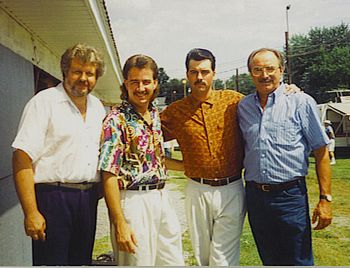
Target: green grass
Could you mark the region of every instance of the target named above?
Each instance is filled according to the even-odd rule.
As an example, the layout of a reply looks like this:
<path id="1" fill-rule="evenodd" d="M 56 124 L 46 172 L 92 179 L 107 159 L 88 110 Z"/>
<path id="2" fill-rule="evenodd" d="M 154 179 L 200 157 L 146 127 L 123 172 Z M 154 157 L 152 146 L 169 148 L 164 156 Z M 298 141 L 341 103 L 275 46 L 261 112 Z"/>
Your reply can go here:
<path id="1" fill-rule="evenodd" d="M 99 255 L 108 253 L 108 252 L 112 251 L 112 246 L 111 244 L 109 235 L 104 237 L 95 240 L 95 242 L 93 252 L 93 259 L 96 259 Z"/>
<path id="2" fill-rule="evenodd" d="M 332 202 L 333 214 L 333 223 L 324 230 L 317 231 L 313 231 L 313 248 L 316 266 L 350 266 L 350 256 L 349 252 L 350 246 L 350 159 L 337 159 L 337 164 L 332 167 L 332 193 L 334 201 Z M 245 266 L 260 266 L 261 264 L 249 226 L 246 218 L 243 231 L 241 238 L 241 256 L 240 265 Z M 318 200 L 319 195 L 317 179 L 315 173 L 315 168 L 314 159 L 310 157 L 310 163 L 309 174 L 307 177 L 307 182 L 310 206 L 310 216 Z M 192 266 L 196 265 L 192 250 L 188 230 L 183 235 L 183 246 L 186 266 Z M 177 185 L 176 190 L 183 191 L 186 184 L 186 179 L 182 172 L 176 172 L 170 171 L 171 178 L 169 182 Z M 103 238 L 95 242 L 94 256 L 98 256 L 97 252 L 106 253 L 112 248 L 108 244 L 108 239 Z M 175 156 L 180 159 L 181 153 L 176 151 Z"/>

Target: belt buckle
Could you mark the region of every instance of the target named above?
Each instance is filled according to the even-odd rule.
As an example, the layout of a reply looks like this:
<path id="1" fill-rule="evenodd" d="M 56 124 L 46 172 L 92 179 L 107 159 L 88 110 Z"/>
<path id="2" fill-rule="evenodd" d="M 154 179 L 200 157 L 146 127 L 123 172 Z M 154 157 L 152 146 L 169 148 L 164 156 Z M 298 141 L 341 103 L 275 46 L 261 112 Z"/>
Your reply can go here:
<path id="1" fill-rule="evenodd" d="M 262 184 L 261 187 L 262 191 L 267 192 L 269 192 L 270 191 L 269 186 L 270 185 Z"/>

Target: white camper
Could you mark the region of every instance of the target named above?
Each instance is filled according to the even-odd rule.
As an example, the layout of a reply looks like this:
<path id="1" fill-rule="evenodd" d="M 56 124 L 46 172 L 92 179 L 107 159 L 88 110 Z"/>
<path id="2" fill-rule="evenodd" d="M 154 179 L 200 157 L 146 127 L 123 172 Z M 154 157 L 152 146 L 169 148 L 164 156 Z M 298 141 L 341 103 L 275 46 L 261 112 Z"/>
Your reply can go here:
<path id="1" fill-rule="evenodd" d="M 336 94 L 335 101 L 337 102 L 331 102 L 318 105 L 320 116 L 321 121 L 328 120 L 332 121 L 332 126 L 334 130 L 336 138 L 336 148 L 343 147 L 350 147 L 350 89 L 343 89 L 341 90 L 334 90 L 326 92 L 328 93 L 332 93 Z"/>

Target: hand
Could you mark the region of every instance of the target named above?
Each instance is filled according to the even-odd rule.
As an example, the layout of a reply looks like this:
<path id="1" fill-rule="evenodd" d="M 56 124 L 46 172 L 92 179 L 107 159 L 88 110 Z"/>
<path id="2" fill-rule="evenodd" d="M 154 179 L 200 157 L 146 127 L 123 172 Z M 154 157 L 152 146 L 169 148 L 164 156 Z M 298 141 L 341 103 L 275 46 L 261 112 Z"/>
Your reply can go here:
<path id="1" fill-rule="evenodd" d="M 129 225 L 124 221 L 117 225 L 115 229 L 117 230 L 116 235 L 117 242 L 118 244 L 119 250 L 128 252 L 129 253 L 135 254 L 136 250 L 137 245 L 138 246 L 136 238 L 134 233 L 131 229 Z"/>
<path id="2" fill-rule="evenodd" d="M 24 221 L 25 229 L 26 234 L 32 238 L 34 240 L 38 240 L 45 241 L 46 239 L 46 232 L 45 234 L 46 227 L 46 223 L 45 219 L 39 211 L 37 211 L 25 217 Z"/>
<path id="3" fill-rule="evenodd" d="M 332 218 L 332 214 L 331 203 L 325 200 L 320 200 L 313 212 L 312 221 L 313 224 L 317 222 L 317 224 L 315 228 L 314 226 L 314 230 L 320 230 L 325 228 L 329 225 L 331 224 Z"/>
<path id="4" fill-rule="evenodd" d="M 287 83 L 285 89 L 284 93 L 285 95 L 289 95 L 297 93 L 302 91 L 301 89 L 294 84 L 288 85 Z"/>

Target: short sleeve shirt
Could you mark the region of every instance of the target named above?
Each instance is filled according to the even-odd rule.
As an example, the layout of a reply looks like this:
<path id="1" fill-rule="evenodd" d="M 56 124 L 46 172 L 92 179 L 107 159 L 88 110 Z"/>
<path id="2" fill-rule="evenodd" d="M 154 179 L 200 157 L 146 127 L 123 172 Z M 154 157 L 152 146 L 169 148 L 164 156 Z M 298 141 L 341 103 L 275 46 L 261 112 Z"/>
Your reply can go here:
<path id="1" fill-rule="evenodd" d="M 40 92 L 31 99 L 27 104 L 23 112 L 16 137 L 12 145 L 13 148 L 22 150 L 30 156 L 33 162 L 35 183 L 60 182 L 64 182 L 77 183 L 85 181 L 92 182 L 101 180 L 97 171 L 97 166 L 99 150 L 99 141 L 101 133 L 103 119 L 106 112 L 100 100 L 90 94 L 87 97 L 87 108 L 85 122 L 80 112 L 65 91 L 61 83 L 55 87 L 49 88 Z"/>
<path id="2" fill-rule="evenodd" d="M 125 100 L 122 104 L 113 108 L 104 120 L 100 151 L 100 156 L 98 168 L 100 170 L 109 172 L 116 175 L 122 183 L 124 188 L 157 183 L 161 180 L 166 179 L 167 172 L 165 167 L 163 141 L 158 109 L 151 105 L 150 110 L 152 121 L 151 126 L 137 113 L 132 105 Z"/>
<path id="3" fill-rule="evenodd" d="M 191 177 L 209 178 L 210 179 L 241 175 L 243 163 L 243 144 L 237 120 L 237 109 L 239 101 L 245 96 L 233 90 L 213 90 L 207 100 L 203 102 L 199 102 L 191 95 L 168 106 L 161 114 L 161 118 L 164 135 L 166 140 L 176 139 L 180 147 L 183 157 L 186 176 Z"/>

